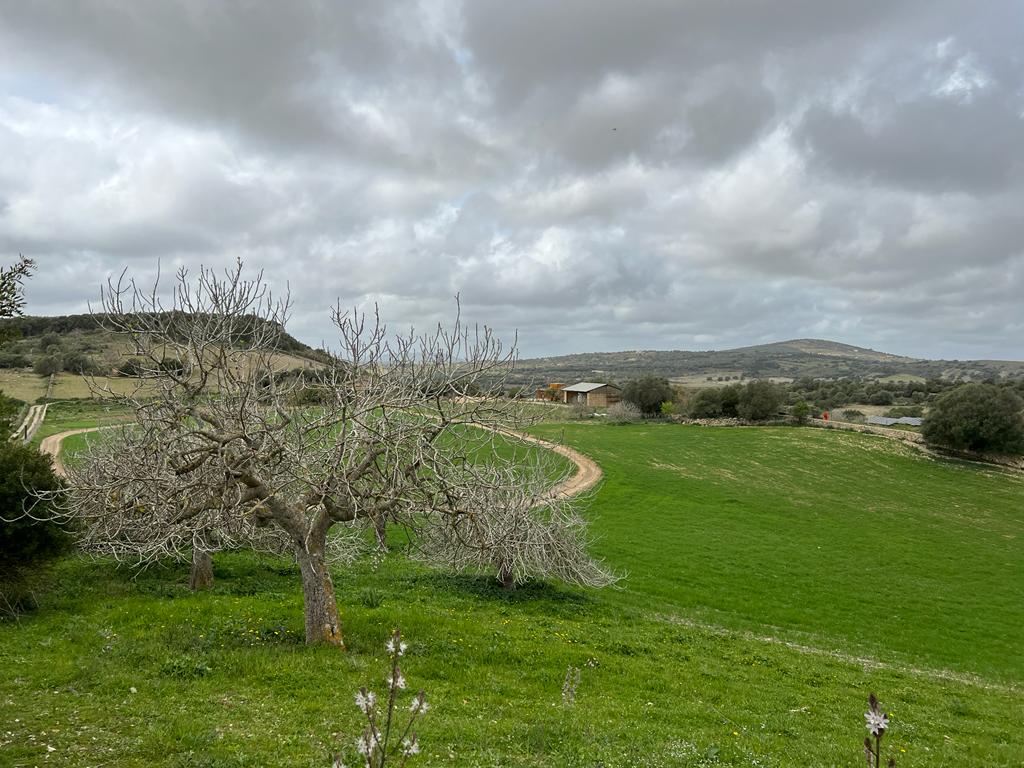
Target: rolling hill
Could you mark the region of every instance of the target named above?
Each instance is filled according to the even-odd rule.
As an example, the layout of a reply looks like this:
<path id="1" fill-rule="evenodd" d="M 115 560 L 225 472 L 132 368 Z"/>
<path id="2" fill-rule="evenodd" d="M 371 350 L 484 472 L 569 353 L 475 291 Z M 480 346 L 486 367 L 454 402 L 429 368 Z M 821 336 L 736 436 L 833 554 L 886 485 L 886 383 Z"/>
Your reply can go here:
<path id="1" fill-rule="evenodd" d="M 586 380 L 625 381 L 646 374 L 662 376 L 682 384 L 699 385 L 725 379 L 750 378 L 794 379 L 803 377 L 822 378 L 942 378 L 954 380 L 971 380 L 1024 377 L 1024 362 L 984 360 L 963 361 L 933 360 L 906 357 L 821 339 L 799 339 L 726 350 L 694 351 L 659 351 L 651 350 L 578 354 L 520 360 L 514 379 L 521 384 L 542 384 L 553 381 L 570 382 Z"/>

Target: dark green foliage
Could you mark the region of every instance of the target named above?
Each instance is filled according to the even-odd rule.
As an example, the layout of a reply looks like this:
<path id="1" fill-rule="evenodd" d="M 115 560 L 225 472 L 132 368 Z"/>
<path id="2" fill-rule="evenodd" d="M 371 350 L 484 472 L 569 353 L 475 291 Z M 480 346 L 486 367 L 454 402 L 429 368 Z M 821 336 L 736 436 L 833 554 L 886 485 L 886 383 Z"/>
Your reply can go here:
<path id="1" fill-rule="evenodd" d="M 40 376 L 49 376 L 63 371 L 63 360 L 58 354 L 48 354 L 37 359 L 33 367 L 33 371 Z"/>
<path id="2" fill-rule="evenodd" d="M 721 406 L 721 416 L 728 418 L 735 418 L 739 416 L 738 408 L 740 401 L 740 385 L 730 385 L 719 390 L 719 398 Z"/>
<path id="3" fill-rule="evenodd" d="M 81 351 L 76 350 L 65 353 L 61 356 L 62 370 L 72 373 L 79 374 L 96 374 L 101 372 L 101 367 L 93 358 Z"/>
<path id="4" fill-rule="evenodd" d="M 0 391 L 0 440 L 6 440 L 13 430 L 17 418 L 25 404 L 21 401 L 7 396 Z"/>
<path id="5" fill-rule="evenodd" d="M 897 406 L 890 409 L 886 412 L 885 416 L 890 418 L 913 417 L 922 417 L 924 414 L 924 409 L 919 405 L 912 405 L 910 406 Z"/>
<path id="6" fill-rule="evenodd" d="M 132 357 L 125 360 L 118 364 L 116 371 L 121 376 L 133 377 L 138 376 L 143 372 L 143 362 L 140 358 Z"/>
<path id="7" fill-rule="evenodd" d="M 923 435 L 930 445 L 958 450 L 1016 454 L 1024 452 L 1024 419 L 1021 412 L 1024 402 L 1015 392 L 1008 388 L 991 384 L 974 383 L 961 386 L 941 396 L 936 400 L 922 426 Z"/>
<path id="8" fill-rule="evenodd" d="M 667 379 L 654 376 L 646 376 L 627 382 L 622 392 L 622 399 L 635 405 L 645 414 L 651 415 L 660 413 L 661 403 L 673 400 L 675 393 Z"/>
<path id="9" fill-rule="evenodd" d="M 18 351 L 9 349 L 0 352 L 0 368 L 22 368 L 29 367 L 33 364 L 30 358 Z"/>
<path id="10" fill-rule="evenodd" d="M 717 418 L 722 416 L 722 400 L 720 391 L 713 388 L 700 389 L 695 396 L 691 399 L 689 412 L 691 417 L 696 418 Z"/>
<path id="11" fill-rule="evenodd" d="M 894 397 L 892 392 L 886 389 L 884 389 L 876 392 L 868 398 L 868 403 L 874 405 L 892 405 L 894 401 Z"/>
<path id="12" fill-rule="evenodd" d="M 740 418 L 750 421 L 763 421 L 777 416 L 784 397 L 783 389 L 770 381 L 760 380 L 747 383 L 738 393 L 737 413 Z"/>
<path id="13" fill-rule="evenodd" d="M 0 614 L 15 614 L 35 605 L 34 595 L 41 584 L 42 566 L 71 547 L 71 536 L 60 526 L 51 522 L 41 523 L 24 516 L 24 512 L 38 502 L 32 495 L 33 491 L 56 491 L 59 487 L 59 481 L 53 471 L 50 457 L 41 454 L 33 447 L 4 440 L 0 446 Z M 36 507 L 34 512 L 41 513 L 45 511 Z"/>
<path id="14" fill-rule="evenodd" d="M 792 415 L 793 421 L 797 424 L 806 424 L 810 418 L 811 412 L 811 406 L 805 401 L 801 400 L 794 404 L 792 411 Z"/>
<path id="15" fill-rule="evenodd" d="M 0 268 L 0 317 L 7 318 L 21 315 L 21 311 L 24 305 L 23 281 L 32 274 L 36 263 L 31 259 L 20 256 L 18 261 L 8 268 Z M 4 334 L 8 329 L 0 329 L 0 340 L 18 335 L 16 333 Z"/>

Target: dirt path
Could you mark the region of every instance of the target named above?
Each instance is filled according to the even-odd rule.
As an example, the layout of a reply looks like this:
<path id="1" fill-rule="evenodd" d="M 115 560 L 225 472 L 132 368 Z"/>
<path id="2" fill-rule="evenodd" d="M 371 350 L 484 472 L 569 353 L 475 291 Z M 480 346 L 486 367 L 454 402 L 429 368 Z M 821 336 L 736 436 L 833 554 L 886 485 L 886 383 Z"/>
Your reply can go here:
<path id="1" fill-rule="evenodd" d="M 69 430 L 51 435 L 42 440 L 40 446 L 40 452 L 51 456 L 56 474 L 61 476 L 65 476 L 66 472 L 60 457 L 61 444 L 65 438 L 75 435 L 98 431 L 104 427 L 89 427 Z"/>
<path id="2" fill-rule="evenodd" d="M 576 465 L 577 472 L 552 490 L 556 498 L 566 498 L 584 493 L 595 487 L 602 479 L 603 473 L 599 465 L 586 455 L 574 449 L 523 433 L 511 431 L 503 431 L 507 436 L 543 447 L 568 459 Z M 55 472 L 63 477 L 66 473 L 60 457 L 61 443 L 70 436 L 98 431 L 105 427 L 91 427 L 68 430 L 46 437 L 41 441 L 40 452 L 52 456 Z"/>
<path id="3" fill-rule="evenodd" d="M 574 475 L 552 490 L 555 498 L 566 498 L 584 493 L 595 487 L 602 479 L 603 473 L 599 465 L 586 455 L 569 447 L 544 440 L 525 433 L 503 430 L 502 433 L 515 439 L 541 446 L 570 460 L 576 465 L 577 471 Z"/>

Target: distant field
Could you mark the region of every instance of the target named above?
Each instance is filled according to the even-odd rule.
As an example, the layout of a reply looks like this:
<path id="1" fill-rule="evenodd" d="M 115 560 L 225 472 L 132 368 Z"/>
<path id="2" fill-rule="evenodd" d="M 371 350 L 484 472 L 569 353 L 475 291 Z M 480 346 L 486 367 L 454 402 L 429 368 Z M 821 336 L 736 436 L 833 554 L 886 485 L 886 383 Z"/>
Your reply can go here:
<path id="1" fill-rule="evenodd" d="M 52 403 L 48 406 L 46 418 L 31 442 L 37 445 L 47 436 L 70 430 L 103 426 L 124 421 L 130 418 L 129 412 L 106 405 L 100 401 L 69 401 Z M 64 445 L 64 450 L 75 438 L 68 438 L 69 443 Z M 84 440 L 84 434 L 78 440 Z"/>
<path id="2" fill-rule="evenodd" d="M 619 587 L 595 592 L 538 583 L 508 596 L 488 579 L 431 572 L 395 553 L 378 564 L 334 571 L 349 652 L 302 647 L 301 593 L 290 561 L 241 554 L 217 555 L 218 585 L 208 594 L 190 595 L 183 565 L 153 570 L 136 578 L 104 561 L 69 558 L 59 568 L 56 594 L 41 613 L 0 629 L 0 685 L 0 761 L 40 766 L 50 753 L 65 766 L 324 766 L 336 745 L 350 745 L 359 723 L 350 699 L 356 686 L 380 680 L 384 637 L 400 624 L 412 643 L 403 667 L 413 689 L 424 687 L 433 706 L 420 731 L 426 765 L 606 768 L 728 765 L 758 767 L 862 765 L 864 698 L 877 690 L 892 717 L 891 748 L 901 766 L 1024 765 L 1024 661 L 1018 628 L 1024 624 L 1023 477 L 983 468 L 928 459 L 893 441 L 851 433 L 797 428 L 706 428 L 660 424 L 618 427 L 587 422 L 539 425 L 536 434 L 564 440 L 596 458 L 607 473 L 590 509 L 598 554 L 627 577 Z M 560 693 L 569 666 L 582 670 L 575 705 L 564 707 Z"/>
<path id="3" fill-rule="evenodd" d="M 877 381 L 886 383 L 907 382 L 913 382 L 922 383 L 927 382 L 925 378 L 921 376 L 910 374 L 895 374 L 877 378 Z"/>

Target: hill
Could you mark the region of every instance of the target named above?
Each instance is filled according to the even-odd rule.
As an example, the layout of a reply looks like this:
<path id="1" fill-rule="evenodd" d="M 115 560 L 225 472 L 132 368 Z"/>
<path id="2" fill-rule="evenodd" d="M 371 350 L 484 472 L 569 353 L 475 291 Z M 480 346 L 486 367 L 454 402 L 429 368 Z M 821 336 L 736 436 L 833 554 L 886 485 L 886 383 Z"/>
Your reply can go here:
<path id="1" fill-rule="evenodd" d="M 954 380 L 971 380 L 1024 377 L 1024 362 L 984 360 L 966 361 L 931 360 L 901 356 L 826 340 L 814 339 L 799 339 L 725 350 L 693 351 L 658 351 L 652 350 L 577 354 L 521 360 L 517 366 L 516 381 L 521 384 L 542 384 L 553 381 L 570 382 L 582 380 L 625 381 L 646 374 L 658 375 L 685 385 L 697 386 L 744 378 L 769 378 L 789 380 L 800 378 L 918 379 L 939 378 Z"/>
<path id="2" fill-rule="evenodd" d="M 81 374 L 108 377 L 113 389 L 134 386 L 132 380 L 115 376 L 119 370 L 127 370 L 134 356 L 134 348 L 127 339 L 104 328 L 101 315 L 81 314 L 50 317 L 27 316 L 0 320 L 0 391 L 25 402 L 32 402 L 44 396 L 57 399 L 89 397 L 90 391 Z M 308 346 L 282 330 L 278 338 L 281 369 L 303 368 L 325 360 L 326 353 Z"/>

